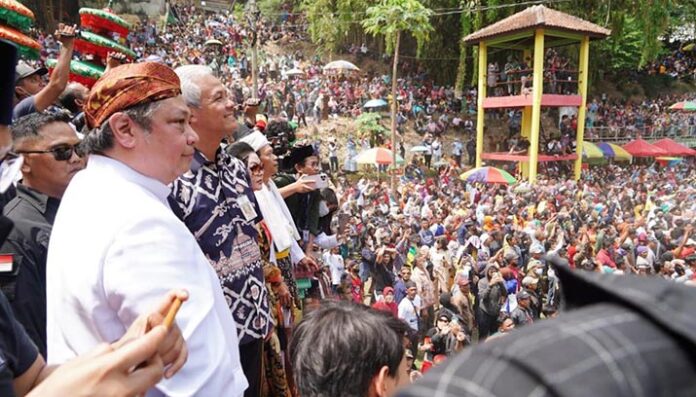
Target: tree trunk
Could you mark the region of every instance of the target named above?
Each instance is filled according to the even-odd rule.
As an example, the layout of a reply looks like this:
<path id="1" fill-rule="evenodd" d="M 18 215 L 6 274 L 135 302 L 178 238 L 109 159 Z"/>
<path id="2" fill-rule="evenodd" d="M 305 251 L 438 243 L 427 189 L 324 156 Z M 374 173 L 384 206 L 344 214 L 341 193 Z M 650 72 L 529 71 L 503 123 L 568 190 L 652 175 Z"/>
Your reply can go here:
<path id="1" fill-rule="evenodd" d="M 391 91 L 392 95 L 391 114 L 391 139 L 392 143 L 391 147 L 393 160 L 392 162 L 393 173 L 397 168 L 397 154 L 396 125 L 397 101 L 397 74 L 399 54 L 400 40 L 401 32 L 397 32 L 394 53 L 392 76 L 392 87 Z M 393 193 L 396 191 L 396 175 L 394 174 L 391 179 L 391 189 Z"/>
<path id="2" fill-rule="evenodd" d="M 466 80 L 467 66 L 467 60 L 468 48 L 464 43 L 460 44 L 460 56 L 455 83 L 455 97 L 461 98 L 463 95 L 463 89 L 465 85 Z"/>
<path id="3" fill-rule="evenodd" d="M 460 44 L 459 46 L 460 50 L 459 62 L 457 70 L 457 74 L 455 82 L 455 96 L 460 97 L 462 96 L 463 90 L 467 82 L 468 62 L 469 47 L 463 42 L 464 37 L 468 36 L 471 32 L 471 12 L 463 12 L 460 16 L 461 33 Z"/>
<path id="4" fill-rule="evenodd" d="M 253 83 L 252 98 L 257 100 L 258 96 L 258 36 L 254 41 L 252 49 L 252 79 Z M 253 34 L 256 35 L 256 33 Z"/>

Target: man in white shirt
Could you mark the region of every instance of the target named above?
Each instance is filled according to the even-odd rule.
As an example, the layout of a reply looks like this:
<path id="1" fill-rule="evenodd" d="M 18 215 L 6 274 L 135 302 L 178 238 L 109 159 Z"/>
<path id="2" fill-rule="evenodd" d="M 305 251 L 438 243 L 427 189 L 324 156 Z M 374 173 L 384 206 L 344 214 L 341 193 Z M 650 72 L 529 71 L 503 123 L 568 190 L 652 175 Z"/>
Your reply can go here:
<path id="1" fill-rule="evenodd" d="M 324 263 L 328 265 L 330 269 L 333 288 L 335 293 L 337 289 L 341 282 L 341 277 L 345 270 L 343 257 L 338 253 L 338 247 L 334 247 L 329 251 L 325 252 L 323 256 Z"/>
<path id="2" fill-rule="evenodd" d="M 167 202 L 170 190 L 167 185 L 189 168 L 198 137 L 189 124 L 190 111 L 180 94 L 179 79 L 171 69 L 159 63 L 140 63 L 120 66 L 109 71 L 95 84 L 85 106 L 86 120 L 91 131 L 83 141 L 90 156 L 87 168 L 76 175 L 68 186 L 56 218 L 47 259 L 47 334 L 49 363 L 61 363 L 87 351 L 102 343 L 109 343 L 121 337 L 139 314 L 146 312 L 167 291 L 174 288 L 186 288 L 191 299 L 181 307 L 176 320 L 186 341 L 189 354 L 188 361 L 176 376 L 158 383 L 147 396 L 173 395 L 198 396 L 241 396 L 248 385 L 240 364 L 236 326 L 227 306 L 216 274 L 201 251 L 194 237 L 172 212 Z"/>
<path id="3" fill-rule="evenodd" d="M 415 282 L 411 281 L 407 281 L 405 284 L 406 292 L 406 298 L 401 300 L 398 306 L 398 318 L 406 322 L 410 329 L 409 336 L 411 343 L 412 349 L 416 349 L 418 345 L 419 334 L 419 328 L 420 314 L 422 306 L 421 298 L 417 293 L 417 286 Z"/>

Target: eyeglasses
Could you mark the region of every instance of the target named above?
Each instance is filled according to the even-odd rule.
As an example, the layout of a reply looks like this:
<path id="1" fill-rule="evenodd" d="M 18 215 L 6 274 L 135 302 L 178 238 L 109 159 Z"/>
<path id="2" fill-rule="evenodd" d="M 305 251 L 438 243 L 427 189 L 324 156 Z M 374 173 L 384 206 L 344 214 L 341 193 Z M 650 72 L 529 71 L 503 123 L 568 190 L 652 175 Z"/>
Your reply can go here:
<path id="1" fill-rule="evenodd" d="M 254 164 L 256 165 L 252 165 L 250 168 L 251 173 L 256 173 L 254 174 L 262 173 L 264 169 L 263 164 Z"/>
<path id="2" fill-rule="evenodd" d="M 74 145 L 69 145 L 65 144 L 56 146 L 47 150 L 37 151 L 19 151 L 15 153 L 22 154 L 42 154 L 51 153 L 56 161 L 66 161 L 70 159 L 74 152 L 78 157 L 82 157 L 86 154 L 84 150 L 79 143 Z"/>

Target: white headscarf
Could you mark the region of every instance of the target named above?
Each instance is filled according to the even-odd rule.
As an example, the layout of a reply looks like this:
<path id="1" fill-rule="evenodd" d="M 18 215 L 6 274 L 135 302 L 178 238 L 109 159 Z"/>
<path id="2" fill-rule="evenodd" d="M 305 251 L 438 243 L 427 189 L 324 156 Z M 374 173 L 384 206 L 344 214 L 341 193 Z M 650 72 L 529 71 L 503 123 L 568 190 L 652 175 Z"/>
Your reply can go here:
<path id="1" fill-rule="evenodd" d="M 287 207 L 274 182 L 271 180 L 263 184 L 261 190 L 254 192 L 260 207 L 261 212 L 270 232 L 276 252 L 281 252 L 291 247 L 294 241 L 300 240 L 300 236 L 296 228 L 292 217 Z M 274 254 L 272 251 L 271 261 L 275 262 Z"/>
<path id="2" fill-rule="evenodd" d="M 244 142 L 250 145 L 255 152 L 257 152 L 265 146 L 270 144 L 265 135 L 259 131 L 255 131 L 239 139 L 239 142 Z"/>

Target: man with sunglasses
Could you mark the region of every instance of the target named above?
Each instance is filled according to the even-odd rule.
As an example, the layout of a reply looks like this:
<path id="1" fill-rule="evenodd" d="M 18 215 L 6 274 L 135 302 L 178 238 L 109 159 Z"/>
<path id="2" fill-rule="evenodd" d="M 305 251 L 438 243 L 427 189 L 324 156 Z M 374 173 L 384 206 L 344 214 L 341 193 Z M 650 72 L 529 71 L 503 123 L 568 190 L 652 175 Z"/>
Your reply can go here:
<path id="1" fill-rule="evenodd" d="M 0 253 L 13 255 L 14 267 L 12 274 L 2 277 L 0 283 L 7 294 L 14 312 L 43 356 L 46 356 L 46 259 L 51 232 L 60 201 L 69 183 L 75 174 L 84 168 L 85 162 L 78 137 L 68 122 L 68 117 L 62 114 L 34 113 L 24 117 L 11 127 L 14 153 L 24 156 L 21 168 L 22 180 L 17 186 L 17 195 L 4 207 L 4 214 L 15 223 L 15 227 L 5 243 L 0 249 Z"/>

